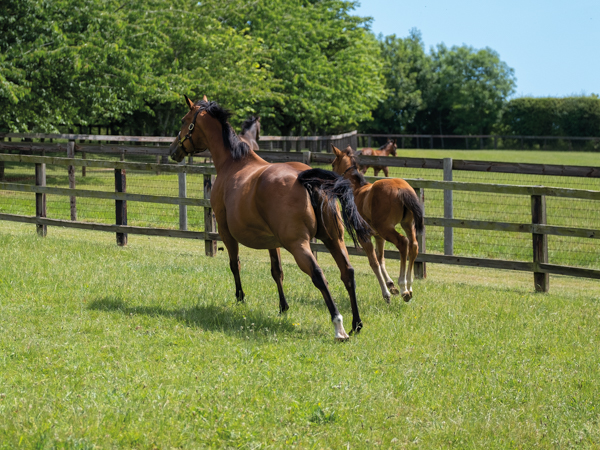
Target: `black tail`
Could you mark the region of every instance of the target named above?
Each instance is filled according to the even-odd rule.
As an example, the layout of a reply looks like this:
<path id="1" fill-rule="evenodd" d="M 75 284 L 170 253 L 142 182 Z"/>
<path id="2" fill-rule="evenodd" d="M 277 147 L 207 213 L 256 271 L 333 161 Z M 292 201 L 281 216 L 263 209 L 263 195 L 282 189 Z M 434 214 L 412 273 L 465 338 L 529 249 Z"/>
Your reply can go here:
<path id="1" fill-rule="evenodd" d="M 357 211 L 352 188 L 350 182 L 341 176 L 333 172 L 321 169 L 310 169 L 302 172 L 298 175 L 298 180 L 308 191 L 310 195 L 312 205 L 315 211 L 320 211 L 322 207 L 319 203 L 319 199 L 321 194 L 327 199 L 326 206 L 330 214 L 337 215 L 337 211 L 335 199 L 339 200 L 341 205 L 343 222 L 351 237 L 356 246 L 358 245 L 357 238 L 360 240 L 366 240 L 370 239 L 372 230 Z"/>
<path id="2" fill-rule="evenodd" d="M 406 208 L 412 212 L 414 218 L 415 228 L 418 234 L 422 234 L 424 227 L 424 211 L 423 206 L 420 202 L 416 194 L 412 190 L 404 189 L 399 192 L 399 194 Z"/>

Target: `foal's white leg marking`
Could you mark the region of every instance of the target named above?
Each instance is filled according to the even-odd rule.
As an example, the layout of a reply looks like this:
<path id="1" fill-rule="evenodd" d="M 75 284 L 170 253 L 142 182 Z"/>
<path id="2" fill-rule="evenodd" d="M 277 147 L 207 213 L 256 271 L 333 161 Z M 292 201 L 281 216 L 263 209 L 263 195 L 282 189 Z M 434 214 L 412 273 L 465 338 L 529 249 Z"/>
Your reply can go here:
<path id="1" fill-rule="evenodd" d="M 338 314 L 332 321 L 334 326 L 335 334 L 335 339 L 338 340 L 345 340 L 349 339 L 349 336 L 344 329 L 343 324 L 343 318 L 341 314 Z"/>

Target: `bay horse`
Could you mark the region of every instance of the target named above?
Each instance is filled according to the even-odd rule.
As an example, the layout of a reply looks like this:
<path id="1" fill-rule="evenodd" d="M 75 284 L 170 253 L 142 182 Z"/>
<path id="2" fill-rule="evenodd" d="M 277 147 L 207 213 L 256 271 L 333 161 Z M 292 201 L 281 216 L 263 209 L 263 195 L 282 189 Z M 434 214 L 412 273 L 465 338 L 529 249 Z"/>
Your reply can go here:
<path id="1" fill-rule="evenodd" d="M 355 154 L 358 156 L 362 155 L 365 156 L 390 156 L 388 155 L 396 156 L 396 152 L 397 146 L 395 139 L 389 139 L 386 143 L 377 150 L 370 148 L 365 148 Z M 368 165 L 360 165 L 362 166 L 357 166 L 362 173 L 366 173 L 369 168 L 373 166 L 374 172 L 374 176 L 377 176 L 380 171 L 384 172 L 385 177 L 388 177 L 388 167 L 376 165 L 372 166 Z"/>
<path id="2" fill-rule="evenodd" d="M 243 122 L 241 132 L 239 137 L 242 141 L 247 143 L 251 150 L 255 151 L 260 150 L 259 146 L 258 141 L 260 137 L 260 117 L 256 116 L 252 116 Z"/>
<path id="3" fill-rule="evenodd" d="M 413 269 L 414 262 L 418 254 L 417 232 L 422 233 L 424 225 L 424 210 L 413 188 L 405 181 L 399 178 L 381 179 L 372 184 L 367 182 L 363 175 L 358 169 L 351 146 L 342 151 L 332 145 L 333 151 L 336 157 L 332 164 L 333 170 L 347 179 L 352 185 L 356 204 L 360 214 L 372 228 L 376 244 L 375 252 L 371 240 L 358 240 L 366 253 L 371 267 L 379 281 L 384 299 L 389 303 L 390 291 L 396 296 L 399 292 L 386 270 L 384 256 L 384 247 L 385 241 L 393 243 L 398 249 L 400 253 L 400 269 L 398 284 L 402 291 L 402 296 L 405 301 L 409 301 L 412 297 Z M 395 227 L 398 222 L 406 233 L 406 237 L 397 232 Z M 408 257 L 408 269 L 406 265 Z"/>
<path id="4" fill-rule="evenodd" d="M 370 235 L 370 228 L 357 212 L 350 183 L 342 177 L 330 171 L 315 169 L 301 163 L 269 163 L 261 158 L 244 142 L 240 140 L 228 122 L 230 113 L 206 97 L 195 103 L 185 96 L 189 110 L 182 120 L 182 128 L 170 147 L 170 157 L 179 163 L 188 154 L 207 149 L 210 151 L 217 173 L 210 200 L 218 226 L 218 231 L 227 250 L 235 283 L 237 301 L 244 301 L 240 277 L 239 244 L 256 249 L 269 249 L 271 264 L 271 273 L 277 285 L 281 314 L 289 308 L 282 286 L 283 279 L 280 246 L 289 251 L 302 271 L 309 275 L 316 288 L 320 290 L 330 313 L 336 340 L 345 340 L 349 338 L 343 326 L 343 319 L 331 295 L 327 281 L 310 248 L 310 241 L 314 236 L 323 241 L 340 269 L 342 280 L 349 295 L 353 317 L 352 330 L 358 332 L 362 327 L 357 303 L 354 270 L 350 264 L 344 240 L 344 225 L 355 241 Z M 340 218 L 336 199 L 340 201 L 343 219 Z"/>

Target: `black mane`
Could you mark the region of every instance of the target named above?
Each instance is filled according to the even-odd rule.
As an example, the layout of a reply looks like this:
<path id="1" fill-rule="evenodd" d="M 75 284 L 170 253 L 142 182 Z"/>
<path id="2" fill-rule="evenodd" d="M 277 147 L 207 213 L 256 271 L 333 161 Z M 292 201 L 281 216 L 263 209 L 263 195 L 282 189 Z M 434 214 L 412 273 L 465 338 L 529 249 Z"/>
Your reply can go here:
<path id="1" fill-rule="evenodd" d="M 245 120 L 242 124 L 241 133 L 242 135 L 252 127 L 255 123 L 255 122 L 259 120 L 259 117 L 251 116 L 251 117 Z"/>
<path id="2" fill-rule="evenodd" d="M 212 117 L 219 121 L 222 127 L 222 136 L 225 147 L 229 149 L 234 160 L 239 160 L 246 156 L 250 150 L 249 146 L 244 142 L 240 140 L 228 121 L 232 114 L 231 112 L 225 109 L 213 101 L 198 100 L 194 105 L 199 106 L 201 111 L 205 111 Z"/>
<path id="3" fill-rule="evenodd" d="M 384 149 L 391 143 L 393 144 L 393 142 L 390 138 L 385 144 L 379 147 L 379 150 L 383 150 Z"/>

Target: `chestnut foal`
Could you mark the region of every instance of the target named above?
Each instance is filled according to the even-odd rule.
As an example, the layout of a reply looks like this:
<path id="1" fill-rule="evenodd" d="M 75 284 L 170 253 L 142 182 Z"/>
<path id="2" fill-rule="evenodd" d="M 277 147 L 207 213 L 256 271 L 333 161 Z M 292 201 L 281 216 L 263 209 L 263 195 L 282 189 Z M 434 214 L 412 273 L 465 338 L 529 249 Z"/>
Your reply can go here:
<path id="1" fill-rule="evenodd" d="M 385 240 L 393 243 L 398 249 L 401 257 L 398 284 L 402 291 L 402 296 L 405 301 L 409 301 L 412 297 L 413 269 L 414 262 L 418 254 L 417 232 L 421 233 L 424 226 L 424 217 L 423 208 L 413 188 L 404 180 L 396 178 L 378 180 L 374 183 L 368 183 L 358 168 L 351 147 L 343 151 L 332 145 L 333 151 L 336 157 L 332 164 L 333 170 L 348 179 L 352 185 L 356 204 L 360 214 L 372 228 L 376 243 L 376 254 L 370 239 L 359 241 L 366 253 L 371 267 L 379 281 L 384 299 L 389 303 L 390 291 L 396 296 L 399 292 L 386 270 L 384 256 L 384 248 Z M 399 223 L 405 232 L 406 237 L 398 233 L 394 227 Z M 408 257 L 408 269 L 406 264 Z"/>

